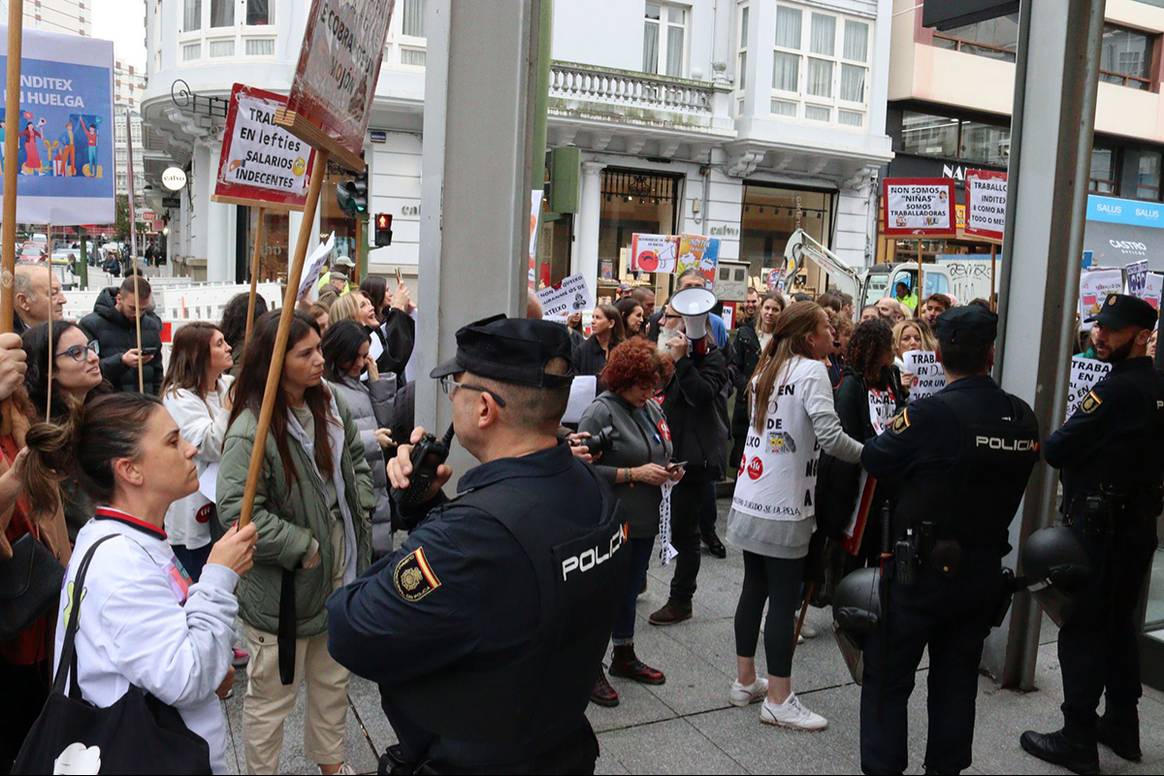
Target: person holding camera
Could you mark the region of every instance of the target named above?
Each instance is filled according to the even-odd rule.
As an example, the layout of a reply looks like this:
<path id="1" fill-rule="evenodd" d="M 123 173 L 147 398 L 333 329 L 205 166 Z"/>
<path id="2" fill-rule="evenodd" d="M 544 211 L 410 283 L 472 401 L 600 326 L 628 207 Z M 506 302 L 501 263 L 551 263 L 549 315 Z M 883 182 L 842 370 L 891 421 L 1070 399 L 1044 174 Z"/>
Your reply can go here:
<path id="1" fill-rule="evenodd" d="M 671 355 L 660 353 L 647 339 L 635 338 L 622 343 L 612 351 L 602 374 L 607 389 L 583 413 L 579 426 L 580 432 L 590 432 L 592 440 L 602 434 L 612 441 L 598 459 L 595 468 L 613 489 L 629 525 L 631 573 L 619 602 L 612 633 L 611 675 L 658 686 L 665 683 L 664 673 L 639 661 L 633 648 L 637 597 L 644 585 L 655 537 L 659 530 L 660 505 L 663 498 L 662 484 L 679 482 L 683 475 L 682 465 L 671 461 L 673 450 L 670 431 L 661 408 L 652 398 L 662 386 L 668 383 L 674 371 Z M 616 706 L 620 699 L 601 669 L 591 696 L 591 702 L 604 706 Z"/>

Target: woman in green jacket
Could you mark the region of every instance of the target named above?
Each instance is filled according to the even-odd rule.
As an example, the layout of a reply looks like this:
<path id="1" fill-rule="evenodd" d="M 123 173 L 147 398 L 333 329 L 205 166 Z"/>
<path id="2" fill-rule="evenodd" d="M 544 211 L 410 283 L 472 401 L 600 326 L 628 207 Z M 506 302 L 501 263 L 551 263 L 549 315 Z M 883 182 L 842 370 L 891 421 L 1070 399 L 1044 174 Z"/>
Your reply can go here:
<path id="1" fill-rule="evenodd" d="M 253 520 L 258 530 L 254 568 L 238 583 L 237 598 L 251 656 L 244 706 L 246 770 L 250 773 L 277 773 L 284 721 L 294 706 L 299 683 L 308 683 L 303 753 L 327 775 L 345 769 L 344 741 L 348 674 L 328 653 L 325 601 L 333 590 L 352 581 L 369 566 L 371 551 L 369 515 L 374 505 L 370 474 L 359 433 L 348 412 L 324 385 L 319 329 L 310 317 L 297 312 L 293 319 L 253 509 Z M 280 311 L 274 310 L 258 320 L 235 389 L 230 427 L 226 437 L 217 484 L 218 513 L 227 526 L 238 520 L 269 366 L 274 349 Z"/>

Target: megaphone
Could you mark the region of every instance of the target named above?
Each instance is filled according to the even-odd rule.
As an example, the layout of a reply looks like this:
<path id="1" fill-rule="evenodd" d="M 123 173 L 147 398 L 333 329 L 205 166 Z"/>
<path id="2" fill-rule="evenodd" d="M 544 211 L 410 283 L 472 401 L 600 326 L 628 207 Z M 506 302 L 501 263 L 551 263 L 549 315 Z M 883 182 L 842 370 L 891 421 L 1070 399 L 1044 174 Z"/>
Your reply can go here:
<path id="1" fill-rule="evenodd" d="M 701 340 L 707 335 L 707 315 L 717 303 L 717 298 L 713 292 L 705 288 L 691 287 L 675 293 L 669 300 L 669 305 L 684 318 L 687 338 L 694 343 Z"/>

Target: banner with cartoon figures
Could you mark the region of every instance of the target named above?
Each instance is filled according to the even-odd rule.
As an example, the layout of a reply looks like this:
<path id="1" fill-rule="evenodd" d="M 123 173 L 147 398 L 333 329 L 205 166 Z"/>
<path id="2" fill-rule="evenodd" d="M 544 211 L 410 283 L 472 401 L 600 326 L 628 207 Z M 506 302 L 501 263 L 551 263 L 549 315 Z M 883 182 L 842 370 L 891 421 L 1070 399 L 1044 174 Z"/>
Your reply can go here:
<path id="1" fill-rule="evenodd" d="M 303 210 L 315 151 L 309 144 L 274 123 L 275 111 L 286 106 L 287 98 L 281 95 L 235 83 L 232 90 L 213 199 L 220 201 L 287 209 Z"/>
<path id="2" fill-rule="evenodd" d="M 679 243 L 676 273 L 681 275 L 689 269 L 696 269 L 703 275 L 709 287 L 714 284 L 716 273 L 720 243 L 719 238 L 700 235 L 681 234 L 679 238 Z"/>
<path id="3" fill-rule="evenodd" d="M 19 166 L 17 219 L 19 223 L 65 225 L 112 223 L 115 219 L 113 92 L 113 42 L 104 40 L 25 29 L 22 44 L 20 116 L 8 117 L 0 105 L 0 170 L 13 163 Z M 19 133 L 18 158 L 8 159 L 3 157 L 3 139 L 9 131 Z M 7 67 L 7 28 L 0 26 L 0 71 Z"/>
<path id="4" fill-rule="evenodd" d="M 679 239 L 673 235 L 634 233 L 632 237 L 630 264 L 630 270 L 635 271 L 654 272 L 670 274 L 675 272 L 678 257 Z"/>

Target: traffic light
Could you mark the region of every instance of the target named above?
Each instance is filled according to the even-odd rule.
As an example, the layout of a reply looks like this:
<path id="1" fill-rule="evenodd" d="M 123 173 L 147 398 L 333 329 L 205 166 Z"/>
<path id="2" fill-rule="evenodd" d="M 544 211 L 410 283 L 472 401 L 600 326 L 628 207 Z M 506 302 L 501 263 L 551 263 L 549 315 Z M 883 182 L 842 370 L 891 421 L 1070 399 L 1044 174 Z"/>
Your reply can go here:
<path id="1" fill-rule="evenodd" d="M 391 245 L 392 233 L 391 227 L 393 218 L 392 214 L 386 213 L 378 213 L 375 217 L 375 223 L 374 244 L 377 248 Z"/>
<path id="2" fill-rule="evenodd" d="M 368 212 L 368 186 L 367 167 L 351 180 L 336 185 L 336 196 L 339 207 L 348 215 L 355 216 Z"/>

